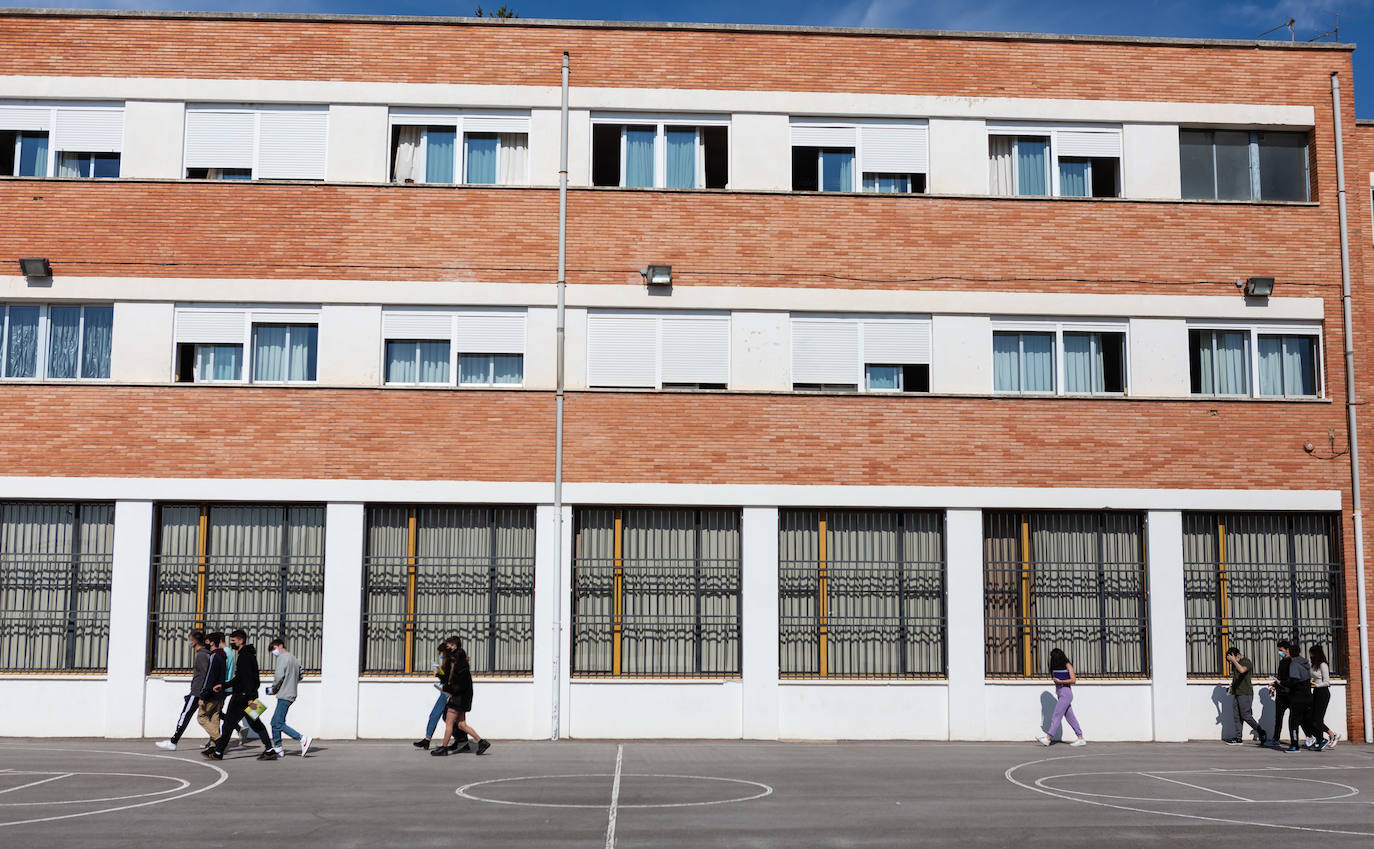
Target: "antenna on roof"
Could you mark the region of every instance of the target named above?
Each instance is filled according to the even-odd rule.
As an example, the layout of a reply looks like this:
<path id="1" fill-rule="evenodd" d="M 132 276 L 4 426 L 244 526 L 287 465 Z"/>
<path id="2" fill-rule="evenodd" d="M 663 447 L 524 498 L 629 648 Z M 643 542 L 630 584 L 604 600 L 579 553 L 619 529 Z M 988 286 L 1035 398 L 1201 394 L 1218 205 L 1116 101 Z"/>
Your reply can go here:
<path id="1" fill-rule="evenodd" d="M 1335 41 L 1339 42 L 1340 38 L 1339 33 L 1339 13 L 1331 12 L 1327 12 L 1333 19 L 1333 28 L 1324 32 L 1319 34 L 1308 39 L 1309 42 L 1321 40 L 1329 36 Z"/>
<path id="2" fill-rule="evenodd" d="M 1290 41 L 1295 41 L 1295 35 L 1294 29 L 1295 23 L 1295 19 L 1290 17 L 1286 22 L 1272 28 L 1260 34 L 1256 37 L 1261 38 L 1280 29 L 1288 28 L 1290 35 Z"/>

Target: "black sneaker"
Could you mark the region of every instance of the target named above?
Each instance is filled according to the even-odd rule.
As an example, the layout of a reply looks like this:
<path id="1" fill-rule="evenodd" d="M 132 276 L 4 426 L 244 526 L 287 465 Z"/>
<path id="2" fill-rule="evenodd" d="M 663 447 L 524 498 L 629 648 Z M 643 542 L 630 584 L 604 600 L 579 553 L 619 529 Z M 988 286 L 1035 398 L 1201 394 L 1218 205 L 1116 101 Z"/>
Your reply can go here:
<path id="1" fill-rule="evenodd" d="M 1324 738 L 1317 741 L 1311 748 L 1312 751 L 1321 752 L 1327 747 L 1328 741 Z"/>
<path id="2" fill-rule="evenodd" d="M 255 760 L 264 761 L 274 761 L 279 759 L 274 750 L 268 749 L 259 755 Z"/>
<path id="3" fill-rule="evenodd" d="M 1239 738 L 1233 738 L 1229 739 L 1226 739 L 1223 741 L 1226 745 L 1235 746 L 1243 745 L 1243 741 Z"/>
<path id="4" fill-rule="evenodd" d="M 478 744 L 475 753 L 477 755 L 482 755 L 491 748 L 491 744 L 487 739 L 482 739 Z"/>
<path id="5" fill-rule="evenodd" d="M 427 750 L 430 748 L 431 743 L 430 739 L 427 738 L 418 740 L 411 744 L 418 749 Z"/>
<path id="6" fill-rule="evenodd" d="M 223 760 L 223 755 L 214 749 L 207 749 L 202 752 L 202 756 L 207 759 L 216 760 Z"/>
<path id="7" fill-rule="evenodd" d="M 472 746 L 470 741 L 464 741 L 454 749 L 455 753 L 467 753 L 472 751 Z"/>
<path id="8" fill-rule="evenodd" d="M 439 746 L 430 750 L 430 756 L 448 756 L 451 752 L 451 747 L 445 746 Z"/>
<path id="9" fill-rule="evenodd" d="M 1295 743 L 1289 745 L 1289 747 L 1285 748 L 1281 748 L 1281 750 L 1290 753 L 1295 753 L 1300 752 L 1300 747 Z"/>

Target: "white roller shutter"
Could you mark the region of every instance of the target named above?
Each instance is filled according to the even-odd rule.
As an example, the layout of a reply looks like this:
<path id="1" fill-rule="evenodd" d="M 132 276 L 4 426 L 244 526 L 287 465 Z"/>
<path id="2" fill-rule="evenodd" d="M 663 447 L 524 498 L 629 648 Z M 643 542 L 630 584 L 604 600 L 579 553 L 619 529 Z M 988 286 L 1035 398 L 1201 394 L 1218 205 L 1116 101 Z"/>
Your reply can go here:
<path id="1" fill-rule="evenodd" d="M 663 383 L 706 383 L 729 384 L 730 323 L 729 316 L 669 317 L 661 318 L 661 379 Z"/>
<path id="2" fill-rule="evenodd" d="M 921 319 L 889 319 L 885 320 L 864 320 L 863 325 L 863 361 L 867 363 L 900 365 L 929 364 L 931 355 L 930 334 L 930 321 Z"/>
<path id="3" fill-rule="evenodd" d="M 1117 131 L 1060 130 L 1057 134 L 1058 156 L 1065 157 L 1112 157 L 1119 158 L 1121 154 L 1121 133 Z"/>
<path id="4" fill-rule="evenodd" d="M 248 111 L 224 111 L 187 109 L 185 168 L 252 168 L 254 156 L 255 114 Z"/>
<path id="5" fill-rule="evenodd" d="M 826 320 L 793 318 L 792 323 L 793 383 L 858 384 L 859 325 L 856 320 Z"/>
<path id="6" fill-rule="evenodd" d="M 267 310 L 259 310 L 252 313 L 252 319 L 255 323 L 278 324 L 319 324 L 319 313 L 315 311 Z"/>
<path id="7" fill-rule="evenodd" d="M 657 387 L 657 350 L 658 320 L 652 316 L 588 315 L 588 344 L 587 377 L 589 386 L 622 387 Z"/>
<path id="8" fill-rule="evenodd" d="M 928 127 L 915 125 L 876 125 L 862 127 L 862 169 L 867 172 L 900 173 L 926 173 L 928 169 Z"/>
<path id="9" fill-rule="evenodd" d="M 328 114 L 325 109 L 277 109 L 263 110 L 260 114 L 258 166 L 255 176 L 261 178 L 294 179 L 324 179 L 325 172 Z"/>
<path id="10" fill-rule="evenodd" d="M 384 338 L 400 340 L 450 340 L 453 334 L 453 313 L 430 311 L 385 311 L 383 315 L 382 325 Z"/>
<path id="11" fill-rule="evenodd" d="M 241 344 L 245 342 L 246 328 L 246 312 L 241 310 L 215 310 L 199 308 L 178 308 L 175 312 L 175 342 L 180 343 L 225 344 Z"/>
<path id="12" fill-rule="evenodd" d="M 505 354 L 525 354 L 525 318 L 523 314 L 499 313 L 477 314 L 459 314 L 457 321 L 456 346 L 458 351 L 464 353 Z"/>
<path id="13" fill-rule="evenodd" d="M 463 118 L 463 128 L 465 132 L 510 133 L 529 133 L 530 121 L 529 117 L 511 116 L 471 116 Z"/>
<path id="14" fill-rule="evenodd" d="M 11 131 L 41 131 L 50 129 L 52 109 L 45 107 L 0 106 L 0 130 Z"/>
<path id="15" fill-rule="evenodd" d="M 59 151 L 93 153 L 110 153 L 121 152 L 123 137 L 123 109 L 84 109 L 58 108 L 56 114 L 55 149 Z"/>
<path id="16" fill-rule="evenodd" d="M 793 146 L 836 147 L 856 147 L 857 132 L 854 126 L 845 127 L 798 124 L 791 124 L 791 137 Z"/>

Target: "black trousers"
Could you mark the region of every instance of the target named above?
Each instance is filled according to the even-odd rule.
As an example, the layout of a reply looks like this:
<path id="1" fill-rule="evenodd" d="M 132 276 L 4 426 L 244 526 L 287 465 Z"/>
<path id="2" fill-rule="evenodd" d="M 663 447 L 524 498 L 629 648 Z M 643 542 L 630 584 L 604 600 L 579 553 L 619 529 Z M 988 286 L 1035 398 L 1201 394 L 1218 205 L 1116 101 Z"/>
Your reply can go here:
<path id="1" fill-rule="evenodd" d="M 196 716 L 199 700 L 194 694 L 187 694 L 184 699 L 184 704 L 178 719 L 178 723 L 174 734 L 169 738 L 171 743 L 175 744 L 179 742 L 189 724 Z"/>
<path id="2" fill-rule="evenodd" d="M 226 749 L 241 719 L 245 719 L 251 729 L 258 735 L 266 750 L 271 750 L 273 747 L 268 730 L 261 721 L 246 714 L 247 704 L 256 698 L 256 694 L 235 694 L 227 701 L 223 718 L 221 734 L 215 745 L 215 751 L 222 755 Z"/>
<path id="3" fill-rule="evenodd" d="M 1289 727 L 1291 739 L 1297 739 L 1300 729 L 1305 731 L 1307 736 L 1319 736 L 1319 734 L 1314 735 L 1311 730 L 1310 713 L 1313 701 L 1309 698 L 1299 700 L 1290 698 L 1289 703 L 1290 714 Z"/>
<path id="4" fill-rule="evenodd" d="M 1282 739 L 1284 723 L 1283 723 L 1285 712 L 1289 711 L 1289 698 L 1286 694 L 1280 693 L 1275 697 L 1275 714 L 1274 731 L 1270 738 L 1276 742 Z"/>
<path id="5" fill-rule="evenodd" d="M 1330 692 L 1329 687 L 1316 687 L 1313 691 L 1313 699 L 1308 726 L 1310 736 L 1321 737 L 1325 730 L 1325 716 L 1330 700 Z"/>

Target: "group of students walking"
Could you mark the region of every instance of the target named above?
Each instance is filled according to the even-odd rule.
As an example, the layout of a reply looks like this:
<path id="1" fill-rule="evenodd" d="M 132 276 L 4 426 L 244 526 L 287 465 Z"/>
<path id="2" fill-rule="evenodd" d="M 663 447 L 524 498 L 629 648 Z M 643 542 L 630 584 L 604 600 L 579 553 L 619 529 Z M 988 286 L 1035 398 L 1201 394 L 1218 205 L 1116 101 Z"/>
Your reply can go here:
<path id="1" fill-rule="evenodd" d="M 1287 640 L 1278 640 L 1277 647 L 1280 657 L 1276 673 L 1267 686 L 1275 702 L 1275 721 L 1271 736 L 1252 717 L 1251 702 L 1253 697 L 1252 664 L 1235 645 L 1226 650 L 1226 660 L 1231 669 L 1231 682 L 1227 692 L 1233 697 L 1236 733 L 1224 742 L 1232 745 L 1241 745 L 1243 728 L 1248 725 L 1258 736 L 1258 746 L 1270 746 L 1288 752 L 1297 752 L 1304 748 L 1318 752 L 1336 745 L 1340 735 L 1325 725 L 1325 714 L 1330 701 L 1330 667 L 1321 644 L 1310 645 L 1307 657 L 1302 655 L 1300 646 Z M 1290 742 L 1286 750 L 1281 744 L 1284 715 L 1287 713 Z M 1299 745 L 1299 731 L 1306 735 Z"/>
<path id="2" fill-rule="evenodd" d="M 430 712 L 424 737 L 412 743 L 417 749 L 428 750 L 432 756 L 446 756 L 451 754 L 471 752 L 477 755 L 483 755 L 491 746 L 490 741 L 482 738 L 466 721 L 466 714 L 472 710 L 473 684 L 469 660 L 459 637 L 455 635 L 442 640 L 438 646 L 439 657 L 435 665 L 436 687 L 440 693 Z M 441 717 L 444 721 L 444 735 L 438 746 L 431 748 L 431 742 Z"/>
<path id="3" fill-rule="evenodd" d="M 169 739 L 156 743 L 160 749 L 175 751 L 193 716 L 210 737 L 201 752 L 206 759 L 221 760 L 237 730 L 241 744 L 246 744 L 248 731 L 256 733 L 265 749 L 256 759 L 270 761 L 285 756 L 281 740 L 283 733 L 300 743 L 300 756 L 305 757 L 313 742 L 312 738 L 286 725 L 287 714 L 296 700 L 302 673 L 301 666 L 280 637 L 271 641 L 270 650 L 274 657 L 274 680 L 265 692 L 276 697 L 276 708 L 271 720 L 271 737 L 259 717 L 263 711 L 258 695 L 261 684 L 259 666 L 255 647 L 247 643 L 247 633 L 241 629 L 232 630 L 227 641 L 223 633 L 192 629 L 187 638 L 193 650 L 191 687 L 184 700 L 175 731 Z"/>

